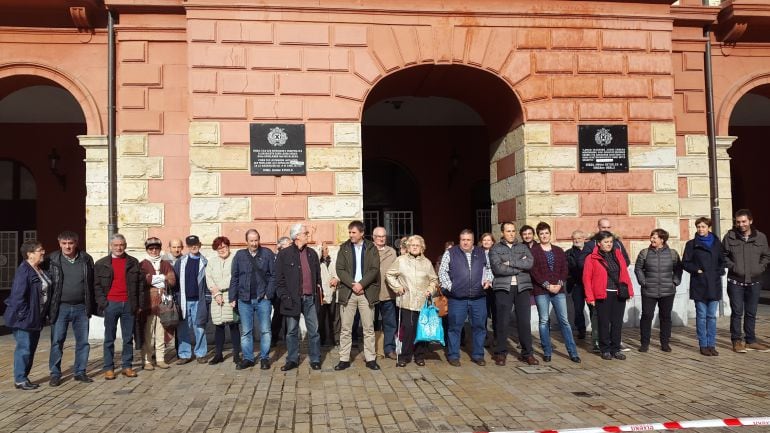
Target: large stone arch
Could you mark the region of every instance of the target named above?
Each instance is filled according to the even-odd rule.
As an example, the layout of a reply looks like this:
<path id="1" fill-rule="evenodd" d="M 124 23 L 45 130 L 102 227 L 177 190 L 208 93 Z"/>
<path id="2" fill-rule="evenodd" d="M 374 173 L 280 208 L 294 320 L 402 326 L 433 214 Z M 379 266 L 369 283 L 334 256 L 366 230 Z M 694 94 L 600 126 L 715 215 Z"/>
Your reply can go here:
<path id="1" fill-rule="evenodd" d="M 96 136 L 105 134 L 97 103 L 95 99 L 87 89 L 85 85 L 76 78 L 51 66 L 35 62 L 14 62 L 12 63 L 0 63 L 0 79 L 9 78 L 16 76 L 31 76 L 43 78 L 53 82 L 65 89 L 76 99 L 82 110 L 86 121 L 88 136 Z"/>
<path id="2" fill-rule="evenodd" d="M 721 103 L 717 115 L 717 135 L 727 136 L 728 132 L 730 117 L 737 104 L 742 97 L 753 89 L 763 85 L 770 84 L 770 71 L 748 76 L 741 80 L 737 80 L 735 84 L 729 89 Z"/>

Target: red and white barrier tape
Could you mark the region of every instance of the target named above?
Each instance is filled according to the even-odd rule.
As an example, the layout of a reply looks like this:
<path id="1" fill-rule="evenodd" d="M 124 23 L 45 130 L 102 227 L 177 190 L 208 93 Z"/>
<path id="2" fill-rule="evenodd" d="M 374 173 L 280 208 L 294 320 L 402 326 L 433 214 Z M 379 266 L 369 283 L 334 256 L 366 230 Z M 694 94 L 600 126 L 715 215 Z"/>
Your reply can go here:
<path id="1" fill-rule="evenodd" d="M 503 431 L 493 433 L 605 433 L 628 432 L 653 431 L 678 430 L 693 428 L 737 427 L 746 426 L 770 426 L 770 417 L 752 417 L 750 418 L 736 418 L 705 420 L 681 421 L 675 421 L 659 423 L 634 424 L 630 425 L 611 426 L 554 430 Z"/>

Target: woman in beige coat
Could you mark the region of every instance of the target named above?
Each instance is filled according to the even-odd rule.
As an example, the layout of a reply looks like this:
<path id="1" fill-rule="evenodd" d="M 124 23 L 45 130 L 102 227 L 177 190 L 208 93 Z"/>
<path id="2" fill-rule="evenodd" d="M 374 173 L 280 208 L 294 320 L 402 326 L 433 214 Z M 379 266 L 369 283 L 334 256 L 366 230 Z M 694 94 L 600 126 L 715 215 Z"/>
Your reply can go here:
<path id="1" fill-rule="evenodd" d="M 212 249 L 217 252 L 217 256 L 210 260 L 206 269 L 206 283 L 212 295 L 212 303 L 210 308 L 212 321 L 215 326 L 215 355 L 209 362 L 210 366 L 224 361 L 223 350 L 225 339 L 225 328 L 229 327 L 233 350 L 233 362 L 239 366 L 241 349 L 240 342 L 240 331 L 233 308 L 230 302 L 228 291 L 230 285 L 233 256 L 230 250 L 230 240 L 226 237 L 218 237 L 213 240 Z"/>
<path id="2" fill-rule="evenodd" d="M 414 355 L 415 363 L 419 366 L 425 366 L 424 356 L 427 351 L 427 343 L 414 343 L 419 316 L 419 312 L 426 303 L 427 298 L 437 292 L 438 278 L 431 261 L 425 257 L 425 241 L 420 235 L 414 235 L 407 238 L 407 253 L 398 257 L 392 266 L 387 272 L 387 281 L 392 290 L 398 295 L 396 302 L 400 309 L 400 324 L 399 335 L 402 342 L 402 350 L 398 356 L 397 367 L 405 367 Z"/>

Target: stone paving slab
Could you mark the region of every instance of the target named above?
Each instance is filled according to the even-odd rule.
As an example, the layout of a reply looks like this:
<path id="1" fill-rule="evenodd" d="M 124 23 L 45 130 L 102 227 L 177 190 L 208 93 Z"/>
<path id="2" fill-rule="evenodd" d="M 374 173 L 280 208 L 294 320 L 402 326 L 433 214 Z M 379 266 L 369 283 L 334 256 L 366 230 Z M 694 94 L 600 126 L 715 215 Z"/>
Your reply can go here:
<path id="1" fill-rule="evenodd" d="M 671 354 L 662 352 L 654 339 L 648 353 L 638 353 L 638 329 L 624 328 L 624 342 L 633 349 L 625 361 L 605 361 L 590 353 L 585 341 L 578 346 L 584 363 L 575 365 L 567 358 L 559 332 L 551 333 L 559 345 L 547 372 L 528 374 L 511 354 L 506 367 L 496 367 L 487 356 L 488 364 L 484 368 L 471 363 L 467 353 L 462 353 L 462 368 L 449 367 L 442 350 L 436 345 L 425 367 L 396 368 L 393 360 L 380 359 L 381 371 L 373 372 L 363 366 L 363 354 L 354 354 L 353 367 L 343 372 L 332 371 L 337 361 L 336 350 L 325 351 L 322 371 L 312 371 L 303 353 L 300 368 L 284 374 L 279 368 L 285 362 L 285 347 L 276 349 L 273 369 L 236 371 L 229 359 L 215 367 L 193 363 L 164 370 L 142 371 L 133 380 L 119 375 L 115 381 L 104 381 L 100 373 L 102 345 L 93 341 L 88 372 L 96 381 L 87 385 L 70 380 L 74 341 L 70 333 L 65 351 L 63 384 L 56 388 L 48 386 L 49 333 L 44 331 L 30 378 L 42 387 L 26 392 L 13 389 L 12 374 L 13 337 L 0 335 L 0 432 L 239 432 L 244 431 L 318 433 L 378 432 L 458 432 L 572 428 L 635 423 L 751 416 L 770 416 L 770 353 L 734 354 L 730 349 L 727 317 L 719 319 L 718 358 L 699 355 L 694 328 L 674 328 Z M 770 342 L 770 306 L 761 306 L 757 328 L 759 339 Z M 688 430 L 709 433 L 737 431 L 760 432 L 761 427 Z"/>

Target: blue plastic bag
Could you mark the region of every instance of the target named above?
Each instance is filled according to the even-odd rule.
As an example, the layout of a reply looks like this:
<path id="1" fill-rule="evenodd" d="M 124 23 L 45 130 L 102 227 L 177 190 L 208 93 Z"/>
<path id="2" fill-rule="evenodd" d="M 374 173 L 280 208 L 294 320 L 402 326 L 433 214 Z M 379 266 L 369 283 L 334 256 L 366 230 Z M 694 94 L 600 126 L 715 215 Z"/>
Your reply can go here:
<path id="1" fill-rule="evenodd" d="M 439 343 L 443 346 L 445 345 L 443 328 L 441 318 L 439 317 L 438 310 L 432 303 L 426 302 L 425 306 L 423 306 L 419 314 L 416 333 L 415 343 L 426 342 L 435 342 Z"/>

